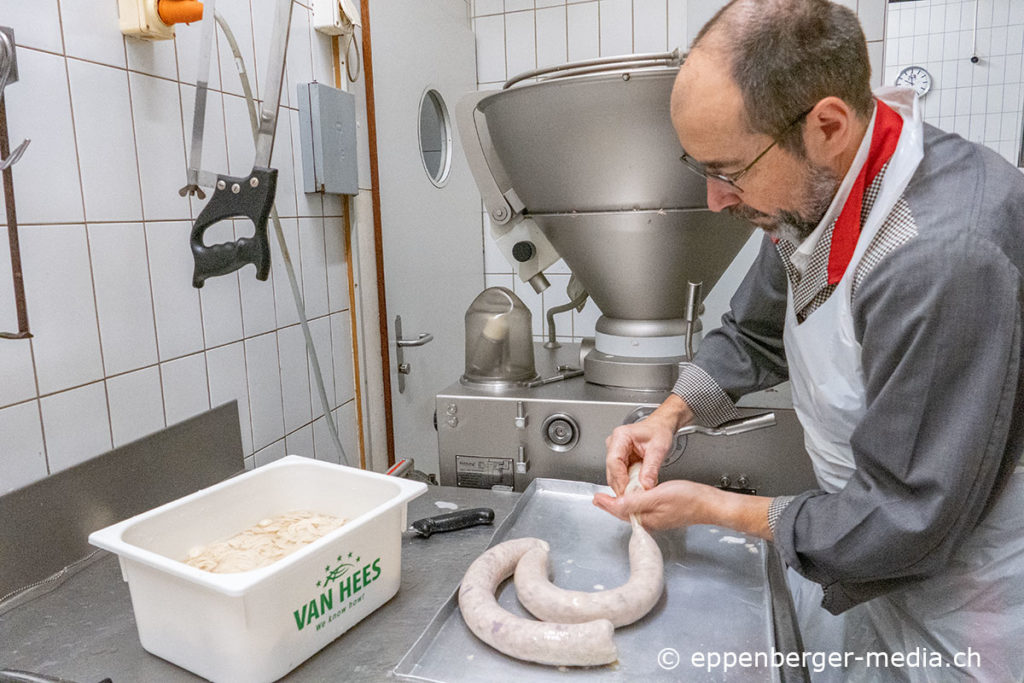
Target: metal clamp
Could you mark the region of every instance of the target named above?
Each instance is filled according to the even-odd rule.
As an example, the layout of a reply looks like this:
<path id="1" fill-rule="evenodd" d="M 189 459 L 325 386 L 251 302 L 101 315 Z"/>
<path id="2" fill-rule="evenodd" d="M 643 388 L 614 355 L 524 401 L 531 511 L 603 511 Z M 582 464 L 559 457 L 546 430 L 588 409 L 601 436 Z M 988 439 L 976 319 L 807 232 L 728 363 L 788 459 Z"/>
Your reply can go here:
<path id="1" fill-rule="evenodd" d="M 464 95 L 456 105 L 456 122 L 463 141 L 463 150 L 469 166 L 493 225 L 502 226 L 507 224 L 512 225 L 518 221 L 522 207 L 520 201 L 517 209 L 514 203 L 518 198 L 508 181 L 507 176 L 497 159 L 488 159 L 486 153 L 492 146 L 484 115 L 477 116 L 477 106 L 485 98 L 491 96 L 494 92 L 480 91 Z"/>

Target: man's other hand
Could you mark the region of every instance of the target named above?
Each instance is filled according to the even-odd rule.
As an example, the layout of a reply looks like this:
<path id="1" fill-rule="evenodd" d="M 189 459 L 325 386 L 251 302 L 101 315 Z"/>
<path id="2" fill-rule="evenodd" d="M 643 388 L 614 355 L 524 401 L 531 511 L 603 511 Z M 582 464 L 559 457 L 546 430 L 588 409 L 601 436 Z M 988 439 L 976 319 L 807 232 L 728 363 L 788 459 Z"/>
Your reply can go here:
<path id="1" fill-rule="evenodd" d="M 692 420 L 692 412 L 682 399 L 673 394 L 644 420 L 615 428 L 606 441 L 606 471 L 607 483 L 617 495 L 622 495 L 628 482 L 628 468 L 633 462 L 642 461 L 642 466 L 639 478 L 640 484 L 646 489 L 652 489 L 657 485 L 659 468 L 673 446 L 676 429 Z"/>
<path id="2" fill-rule="evenodd" d="M 604 493 L 596 493 L 592 501 L 596 506 L 623 520 L 628 520 L 631 514 L 637 515 L 641 524 L 646 528 L 654 530 L 683 527 L 693 524 L 708 523 L 708 506 L 713 504 L 713 497 L 716 491 L 713 487 L 685 480 L 671 480 L 663 483 L 650 490 L 634 492 L 614 497 Z"/>

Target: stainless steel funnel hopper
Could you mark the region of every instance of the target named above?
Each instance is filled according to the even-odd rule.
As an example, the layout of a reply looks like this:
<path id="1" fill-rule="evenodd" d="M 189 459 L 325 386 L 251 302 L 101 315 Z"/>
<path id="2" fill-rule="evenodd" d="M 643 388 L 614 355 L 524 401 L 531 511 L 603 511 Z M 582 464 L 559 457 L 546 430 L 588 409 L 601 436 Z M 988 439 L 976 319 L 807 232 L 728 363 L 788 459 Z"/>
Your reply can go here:
<path id="1" fill-rule="evenodd" d="M 679 62 L 676 53 L 601 60 L 609 64 L 580 63 L 558 68 L 559 75 L 497 91 L 472 94 L 459 103 L 458 118 L 465 150 L 491 219 L 493 235 L 524 281 L 534 278 L 561 255 L 603 314 L 597 324 L 595 348 L 584 360 L 586 380 L 600 384 L 643 389 L 670 389 L 685 351 L 687 282 L 703 282 L 703 292 L 709 292 L 754 229 L 748 224 L 707 210 L 705 184 L 679 161 L 680 147 L 669 117 L 669 97 Z"/>

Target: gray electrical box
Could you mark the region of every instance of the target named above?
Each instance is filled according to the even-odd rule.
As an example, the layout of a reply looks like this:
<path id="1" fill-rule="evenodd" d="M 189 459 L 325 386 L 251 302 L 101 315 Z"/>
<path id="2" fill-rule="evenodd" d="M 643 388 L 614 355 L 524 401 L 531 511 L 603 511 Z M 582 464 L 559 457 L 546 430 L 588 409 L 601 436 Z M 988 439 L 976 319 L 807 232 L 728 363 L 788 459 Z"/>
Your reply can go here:
<path id="1" fill-rule="evenodd" d="M 356 137 L 355 97 L 351 94 L 316 82 L 297 85 L 303 180 L 303 190 L 307 193 L 321 192 L 351 195 L 358 195 L 358 171 Z"/>

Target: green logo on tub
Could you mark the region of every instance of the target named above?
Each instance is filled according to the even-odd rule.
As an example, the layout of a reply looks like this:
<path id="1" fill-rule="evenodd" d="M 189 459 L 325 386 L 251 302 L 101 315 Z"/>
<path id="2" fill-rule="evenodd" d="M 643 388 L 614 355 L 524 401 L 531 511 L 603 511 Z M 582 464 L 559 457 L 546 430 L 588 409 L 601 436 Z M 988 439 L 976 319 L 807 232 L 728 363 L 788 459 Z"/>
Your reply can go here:
<path id="1" fill-rule="evenodd" d="M 331 621 L 343 615 L 351 608 L 361 602 L 364 596 L 361 591 L 378 578 L 381 573 L 379 557 L 370 562 L 361 564 L 361 558 L 350 552 L 347 557 L 339 555 L 335 566 L 325 566 L 325 576 L 315 584 L 321 591 L 318 597 L 309 601 L 293 612 L 297 629 L 301 631 L 315 622 L 315 629 L 319 630 Z"/>

